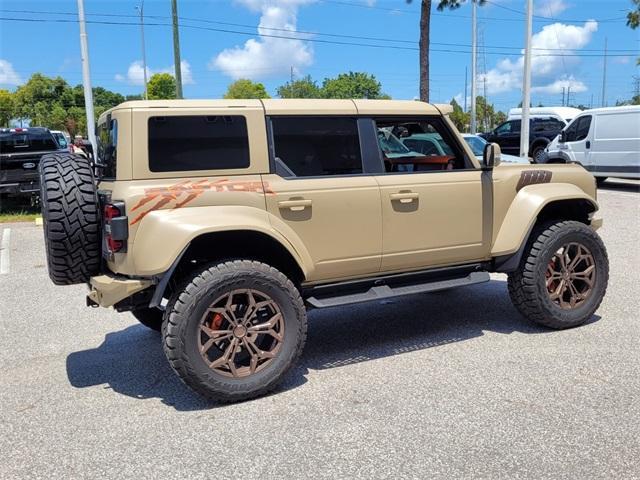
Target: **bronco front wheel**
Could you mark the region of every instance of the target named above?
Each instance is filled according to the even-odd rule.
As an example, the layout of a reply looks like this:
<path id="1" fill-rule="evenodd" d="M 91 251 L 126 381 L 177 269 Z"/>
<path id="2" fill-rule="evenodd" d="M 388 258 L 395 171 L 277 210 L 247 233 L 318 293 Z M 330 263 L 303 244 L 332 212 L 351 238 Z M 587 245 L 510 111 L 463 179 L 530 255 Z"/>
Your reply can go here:
<path id="1" fill-rule="evenodd" d="M 221 401 L 237 401 L 252 398 L 266 393 L 275 387 L 300 355 L 306 338 L 306 312 L 298 290 L 286 276 L 270 266 L 254 261 L 238 260 L 213 265 L 193 277 L 183 290 L 176 294 L 164 328 L 164 349 L 171 366 L 186 384 L 204 396 Z"/>
<path id="2" fill-rule="evenodd" d="M 585 224 L 574 221 L 565 221 L 543 225 L 533 232 L 518 269 L 509 275 L 508 282 L 509 293 L 514 304 L 523 316 L 536 323 L 552 328 L 560 329 L 578 326 L 590 318 L 599 306 L 606 292 L 609 270 L 606 248 L 597 233 Z"/>

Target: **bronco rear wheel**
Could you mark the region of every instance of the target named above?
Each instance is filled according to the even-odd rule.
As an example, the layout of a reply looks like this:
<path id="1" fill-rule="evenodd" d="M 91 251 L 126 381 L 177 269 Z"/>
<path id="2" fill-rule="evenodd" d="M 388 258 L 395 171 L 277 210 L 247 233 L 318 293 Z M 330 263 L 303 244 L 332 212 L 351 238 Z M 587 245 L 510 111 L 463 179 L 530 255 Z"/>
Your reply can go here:
<path id="1" fill-rule="evenodd" d="M 48 269 L 51 280 L 58 285 L 68 285 L 88 282 L 91 276 L 99 274 L 101 258 L 99 211 L 95 180 L 90 162 L 85 158 L 67 153 L 44 154 L 40 162 L 40 192 Z"/>
<path id="2" fill-rule="evenodd" d="M 299 292 L 286 276 L 272 267 L 255 261 L 239 260 L 215 264 L 193 277 L 183 290 L 174 295 L 164 328 L 164 349 L 171 366 L 186 384 L 204 396 L 221 401 L 239 401 L 259 396 L 274 388 L 299 357 L 306 339 L 306 312 Z"/>
<path id="3" fill-rule="evenodd" d="M 599 236 L 587 225 L 574 221 L 565 221 L 543 225 L 533 232 L 522 260 L 518 269 L 509 275 L 508 286 L 513 303 L 523 316 L 536 323 L 552 328 L 568 328 L 582 324 L 591 317 L 602 301 L 607 288 L 609 268 L 606 249 Z"/>

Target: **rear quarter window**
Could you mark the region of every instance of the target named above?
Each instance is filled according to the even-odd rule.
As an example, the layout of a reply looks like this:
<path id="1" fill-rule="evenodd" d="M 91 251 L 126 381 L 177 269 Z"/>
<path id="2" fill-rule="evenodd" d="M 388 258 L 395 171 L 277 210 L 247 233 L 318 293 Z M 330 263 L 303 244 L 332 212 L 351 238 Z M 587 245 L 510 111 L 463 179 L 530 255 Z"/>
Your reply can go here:
<path id="1" fill-rule="evenodd" d="M 148 141 L 149 171 L 156 172 L 194 171 L 249 168 L 250 163 L 249 146 L 246 120 L 244 116 L 218 116 L 167 116 L 149 117 L 148 122 Z"/>

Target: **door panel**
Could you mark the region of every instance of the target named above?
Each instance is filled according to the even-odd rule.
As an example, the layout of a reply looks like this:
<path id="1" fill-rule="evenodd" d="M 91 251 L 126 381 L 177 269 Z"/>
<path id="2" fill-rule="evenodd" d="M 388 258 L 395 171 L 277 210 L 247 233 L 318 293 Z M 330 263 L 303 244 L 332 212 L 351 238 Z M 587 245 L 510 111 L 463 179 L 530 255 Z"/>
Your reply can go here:
<path id="1" fill-rule="evenodd" d="M 383 246 L 382 271 L 389 271 L 448 264 L 469 262 L 485 258 L 489 245 L 483 245 L 483 197 L 480 171 L 429 172 L 376 176 L 381 190 L 383 229 Z"/>
<path id="2" fill-rule="evenodd" d="M 313 260 L 316 268 L 309 281 L 329 280 L 379 272 L 382 246 L 382 237 L 380 193 L 376 180 L 370 176 L 352 176 L 348 177 L 332 176 L 320 178 L 301 178 L 285 179 L 275 174 L 263 176 L 268 211 L 288 225 L 301 239 Z"/>

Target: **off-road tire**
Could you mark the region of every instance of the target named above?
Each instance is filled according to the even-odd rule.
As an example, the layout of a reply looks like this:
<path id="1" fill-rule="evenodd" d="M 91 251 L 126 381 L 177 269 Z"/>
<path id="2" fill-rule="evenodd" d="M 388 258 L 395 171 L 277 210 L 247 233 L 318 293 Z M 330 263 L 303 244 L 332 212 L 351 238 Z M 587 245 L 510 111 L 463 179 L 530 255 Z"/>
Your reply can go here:
<path id="1" fill-rule="evenodd" d="M 305 344 L 307 327 L 306 310 L 298 289 L 283 273 L 268 265 L 256 261 L 236 260 L 212 264 L 185 283 L 182 289 L 176 291 L 169 301 L 168 310 L 162 330 L 164 351 L 171 366 L 184 383 L 203 396 L 221 402 L 232 402 L 245 400 L 263 395 L 274 389 L 289 369 L 294 365 L 301 353 Z M 284 334 L 281 349 L 271 363 L 263 369 L 242 378 L 225 377 L 208 367 L 200 353 L 198 343 L 202 315 L 215 299 L 233 290 L 248 288 L 256 289 L 269 295 L 277 304 L 285 321 Z"/>
<path id="2" fill-rule="evenodd" d="M 606 248 L 597 233 L 585 224 L 575 221 L 557 221 L 543 224 L 534 229 L 529 240 L 517 271 L 508 275 L 508 290 L 514 305 L 525 318 L 540 325 L 556 329 L 571 328 L 582 324 L 590 318 L 599 306 L 606 292 L 609 270 L 609 266 Z M 589 296 L 581 305 L 569 310 L 562 309 L 551 301 L 547 288 L 545 275 L 548 264 L 557 250 L 568 242 L 578 242 L 587 247 L 592 254 L 596 270 L 596 276 L 593 288 Z"/>
<path id="3" fill-rule="evenodd" d="M 160 332 L 162 328 L 163 319 L 164 315 L 164 311 L 158 308 L 140 308 L 131 311 L 132 315 L 143 325 L 148 328 L 155 331 Z"/>
<path id="4" fill-rule="evenodd" d="M 45 154 L 39 164 L 41 201 L 46 252 L 49 276 L 56 285 L 68 285 L 85 283 L 100 271 L 101 257 L 100 222 L 99 207 L 94 176 L 90 162 L 85 158 L 68 153 Z"/>

